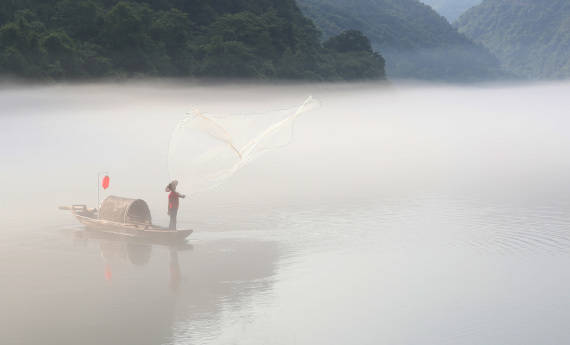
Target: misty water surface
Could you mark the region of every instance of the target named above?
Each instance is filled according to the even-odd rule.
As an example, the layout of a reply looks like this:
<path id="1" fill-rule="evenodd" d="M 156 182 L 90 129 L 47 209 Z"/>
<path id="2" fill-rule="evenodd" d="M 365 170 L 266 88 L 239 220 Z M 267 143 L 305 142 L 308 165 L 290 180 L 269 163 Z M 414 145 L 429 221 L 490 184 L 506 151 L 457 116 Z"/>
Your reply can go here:
<path id="1" fill-rule="evenodd" d="M 0 215 L 0 343 L 5 344 L 494 344 L 562 344 L 570 342 L 569 260 L 570 256 L 570 118 L 570 83 L 468 87 L 355 84 L 333 85 L 201 85 L 155 81 L 151 83 L 35 86 L 3 86 L 0 90 L 0 149 L 2 185 Z M 287 108 L 300 104 L 309 94 L 320 100 L 322 107 L 297 119 L 292 144 L 265 155 L 245 167 L 220 187 L 183 201 L 178 226 L 196 229 L 187 244 L 173 248 L 102 237 L 85 232 L 70 214 L 56 209 L 61 205 L 97 203 L 97 172 L 108 171 L 112 179 L 109 194 L 146 199 L 156 223 L 167 225 L 165 186 L 168 182 L 168 146 L 173 128 L 193 108 L 216 113 L 240 114 Z"/>

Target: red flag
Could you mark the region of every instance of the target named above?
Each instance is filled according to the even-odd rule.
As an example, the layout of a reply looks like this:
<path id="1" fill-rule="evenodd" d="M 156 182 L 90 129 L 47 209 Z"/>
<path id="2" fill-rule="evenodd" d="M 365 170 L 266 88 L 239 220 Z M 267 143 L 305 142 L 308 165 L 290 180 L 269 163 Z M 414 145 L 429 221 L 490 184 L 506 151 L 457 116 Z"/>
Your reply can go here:
<path id="1" fill-rule="evenodd" d="M 102 181 L 102 186 L 105 191 L 108 187 L 109 189 L 110 181 L 110 177 L 108 176 L 104 176 L 103 180 Z"/>

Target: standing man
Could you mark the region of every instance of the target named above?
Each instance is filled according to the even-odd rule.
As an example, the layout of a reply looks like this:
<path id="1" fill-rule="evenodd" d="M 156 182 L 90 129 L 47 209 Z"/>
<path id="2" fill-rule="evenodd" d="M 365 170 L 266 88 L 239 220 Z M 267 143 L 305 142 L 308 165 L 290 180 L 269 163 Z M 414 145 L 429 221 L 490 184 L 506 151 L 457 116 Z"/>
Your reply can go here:
<path id="1" fill-rule="evenodd" d="M 166 192 L 170 192 L 169 196 L 168 209 L 168 213 L 170 217 L 170 221 L 169 230 L 176 230 L 177 216 L 179 205 L 179 198 L 185 198 L 186 196 L 177 192 L 176 189 L 179 181 L 175 180 L 168 184 L 166 188 Z"/>

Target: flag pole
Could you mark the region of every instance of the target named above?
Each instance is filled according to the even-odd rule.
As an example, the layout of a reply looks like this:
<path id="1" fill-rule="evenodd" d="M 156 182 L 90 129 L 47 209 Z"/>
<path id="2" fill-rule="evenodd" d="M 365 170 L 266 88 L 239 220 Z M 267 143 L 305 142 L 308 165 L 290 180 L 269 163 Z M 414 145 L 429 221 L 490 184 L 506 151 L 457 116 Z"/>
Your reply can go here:
<path id="1" fill-rule="evenodd" d="M 109 174 L 109 173 L 105 171 L 103 172 L 98 172 L 97 175 L 97 199 L 98 197 L 97 204 L 97 209 L 101 208 L 100 207 L 100 191 L 101 185 L 100 187 L 101 181 L 101 177 L 99 177 L 103 174 L 104 176 L 108 176 Z"/>

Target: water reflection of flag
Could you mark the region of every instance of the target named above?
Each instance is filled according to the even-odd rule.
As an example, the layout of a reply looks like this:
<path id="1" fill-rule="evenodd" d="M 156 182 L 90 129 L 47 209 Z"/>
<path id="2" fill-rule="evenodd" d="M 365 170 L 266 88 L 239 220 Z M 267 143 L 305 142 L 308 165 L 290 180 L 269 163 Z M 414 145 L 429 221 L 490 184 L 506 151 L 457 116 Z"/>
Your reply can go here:
<path id="1" fill-rule="evenodd" d="M 105 267 L 105 280 L 107 281 L 111 281 L 112 279 L 112 273 L 110 264 L 106 264 Z"/>

